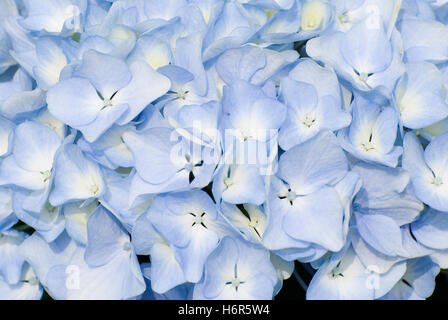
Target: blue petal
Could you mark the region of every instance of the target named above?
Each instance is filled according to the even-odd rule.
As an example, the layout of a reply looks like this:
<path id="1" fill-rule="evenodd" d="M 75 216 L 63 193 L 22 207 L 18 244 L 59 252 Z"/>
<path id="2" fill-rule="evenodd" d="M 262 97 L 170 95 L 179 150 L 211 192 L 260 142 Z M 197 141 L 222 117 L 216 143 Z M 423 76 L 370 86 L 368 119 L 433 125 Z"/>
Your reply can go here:
<path id="1" fill-rule="evenodd" d="M 297 194 L 303 195 L 311 193 L 317 190 L 327 184 L 334 184 L 340 180 L 347 172 L 347 160 L 334 135 L 329 132 L 325 132 L 312 139 L 300 145 L 294 147 L 281 156 L 279 163 L 279 170 L 278 175 L 288 183 L 293 191 Z M 297 160 L 302 158 L 302 162 Z"/>
<path id="2" fill-rule="evenodd" d="M 59 82 L 48 91 L 47 96 L 48 109 L 53 116 L 59 120 L 71 126 L 86 125 L 93 121 L 103 107 L 103 102 L 98 95 L 94 87 L 87 79 L 79 78 L 71 78 L 60 82 Z M 60 104 L 62 100 L 64 103 Z"/>
<path id="3" fill-rule="evenodd" d="M 129 237 L 116 218 L 111 215 L 108 211 L 101 206 L 99 206 L 89 217 L 87 223 L 87 234 L 88 238 L 85 255 L 85 260 L 88 265 L 92 267 L 98 267 L 107 264 L 116 256 L 127 249 L 129 251 L 131 250 Z M 128 244 L 129 248 L 125 247 Z"/>

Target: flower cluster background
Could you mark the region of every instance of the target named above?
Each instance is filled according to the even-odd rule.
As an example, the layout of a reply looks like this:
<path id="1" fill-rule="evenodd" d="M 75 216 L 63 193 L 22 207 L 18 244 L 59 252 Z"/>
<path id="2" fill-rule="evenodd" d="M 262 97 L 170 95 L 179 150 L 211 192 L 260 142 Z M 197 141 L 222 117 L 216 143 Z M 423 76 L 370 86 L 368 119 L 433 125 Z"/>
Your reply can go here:
<path id="1" fill-rule="evenodd" d="M 436 276 L 448 266 L 448 0 L 32 0 L 0 0 L 0 299 L 226 299 L 273 299 L 281 292 L 284 280 L 291 278 L 303 287 L 307 299 L 426 299 L 433 294 Z"/>

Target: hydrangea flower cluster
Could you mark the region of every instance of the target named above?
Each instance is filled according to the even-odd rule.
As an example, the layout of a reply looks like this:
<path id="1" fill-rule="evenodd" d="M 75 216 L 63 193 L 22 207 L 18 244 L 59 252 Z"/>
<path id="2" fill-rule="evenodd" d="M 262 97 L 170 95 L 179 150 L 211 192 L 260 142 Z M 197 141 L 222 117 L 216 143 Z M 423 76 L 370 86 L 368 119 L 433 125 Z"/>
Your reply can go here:
<path id="1" fill-rule="evenodd" d="M 424 299 L 432 295 L 437 274 L 448 265 L 448 0 L 12 0 L 1 0 L 0 5 L 0 299 L 40 299 L 45 291 L 54 299 L 273 299 L 281 289 L 282 283 L 294 273 L 294 263 L 303 263 L 314 274 L 305 294 L 308 299 Z"/>

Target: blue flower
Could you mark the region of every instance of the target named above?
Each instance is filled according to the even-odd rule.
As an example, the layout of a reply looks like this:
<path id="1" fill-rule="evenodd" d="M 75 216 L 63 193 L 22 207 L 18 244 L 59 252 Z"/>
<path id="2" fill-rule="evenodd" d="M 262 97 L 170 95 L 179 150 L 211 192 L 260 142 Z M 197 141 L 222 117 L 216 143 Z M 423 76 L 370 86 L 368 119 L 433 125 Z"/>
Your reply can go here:
<path id="1" fill-rule="evenodd" d="M 287 150 L 296 145 L 305 142 L 322 131 L 331 130 L 338 130 L 348 126 L 351 120 L 351 116 L 341 109 L 341 98 L 339 84 L 336 76 L 332 70 L 321 67 L 311 60 L 304 60 L 298 64 L 295 68 L 290 71 L 289 76 L 282 79 L 280 87 L 281 95 L 285 103 L 288 107 L 288 114 L 287 119 L 281 128 L 279 134 L 279 144 L 282 149 Z M 314 75 L 310 78 L 308 74 Z"/>
<path id="2" fill-rule="evenodd" d="M 396 107 L 400 115 L 401 122 L 404 127 L 415 129 L 423 128 L 434 124 L 448 116 L 448 106 L 445 101 L 446 97 L 444 91 L 442 74 L 435 65 L 427 62 L 415 62 L 406 64 L 406 73 L 400 80 L 397 85 L 395 92 L 395 101 Z"/>
<path id="3" fill-rule="evenodd" d="M 197 282 L 201 279 L 205 262 L 207 258 L 214 250 L 218 245 L 223 232 L 223 225 L 213 202 L 205 192 L 197 190 L 187 192 L 170 194 L 165 196 L 160 196 L 156 198 L 147 213 L 147 217 L 154 227 L 171 244 L 176 248 L 178 258 L 185 276 L 185 280 L 189 282 Z"/>
<path id="4" fill-rule="evenodd" d="M 399 29 L 403 39 L 404 55 L 405 62 L 415 62 L 426 61 L 434 63 L 446 62 L 448 59 L 446 52 L 448 49 L 447 27 L 442 23 L 432 19 L 415 19 L 414 17 L 401 20 L 399 24 Z"/>
<path id="5" fill-rule="evenodd" d="M 445 166 L 446 160 L 446 144 L 448 141 L 448 135 L 445 133 L 434 138 L 428 145 L 424 151 L 417 137 L 412 133 L 407 133 L 404 140 L 403 168 L 409 172 L 416 196 L 423 202 L 440 211 L 448 211 L 448 199 L 446 189 L 448 185 Z"/>
<path id="6" fill-rule="evenodd" d="M 44 239 L 36 235 L 31 236 L 21 246 L 20 251 L 33 268 L 49 294 L 56 299 L 95 299 L 99 298 L 106 299 L 127 299 L 135 297 L 144 292 L 145 284 L 128 234 L 114 217 L 103 208 L 99 207 L 89 218 L 88 225 L 88 242 L 87 247 L 76 244 L 65 232 L 49 245 Z M 98 228 L 102 228 L 101 237 L 97 236 Z"/>
<path id="7" fill-rule="evenodd" d="M 115 123 L 122 125 L 129 123 L 134 118 L 151 102 L 168 91 L 170 84 L 168 79 L 155 71 L 148 65 L 143 62 L 137 62 L 128 67 L 124 62 L 116 58 L 93 51 L 87 51 L 84 56 L 82 63 L 74 72 L 72 77 L 58 83 L 48 91 L 47 101 L 49 111 L 58 119 L 81 131 L 88 142 L 93 142 Z M 66 100 L 66 104 L 59 104 L 60 100 Z M 152 89 L 147 91 L 146 87 Z"/>
<path id="8" fill-rule="evenodd" d="M 352 115 L 353 119 L 351 125 L 347 128 L 339 131 L 338 136 L 341 145 L 347 152 L 364 161 L 377 163 L 391 167 L 396 167 L 398 163 L 398 159 L 404 150 L 401 146 L 395 146 L 399 120 L 396 111 L 390 106 L 383 106 L 372 102 L 361 96 L 355 96 L 352 106 Z"/>
<path id="9" fill-rule="evenodd" d="M 57 34 L 81 31 L 81 22 L 82 14 L 86 11 L 87 2 L 82 0 L 63 0 L 61 1 L 45 0 L 38 4 L 31 0 L 25 0 L 24 5 L 29 15 L 19 23 L 31 31 L 44 31 L 51 34 Z"/>
<path id="10" fill-rule="evenodd" d="M 99 197 L 104 193 L 105 183 L 102 172 L 97 163 L 87 158 L 77 145 L 71 144 L 66 141 L 55 159 L 55 165 L 54 188 L 51 193 L 49 198 L 50 202 L 53 206 L 59 206 L 63 204 L 81 200 L 85 200 L 86 205 L 94 199 Z"/>
<path id="11" fill-rule="evenodd" d="M 404 66 L 401 59 L 400 52 L 401 48 L 400 43 L 400 34 L 394 29 L 392 33 L 388 34 L 381 22 L 373 22 L 374 26 L 370 25 L 369 20 L 362 20 L 357 22 L 346 32 L 336 32 L 324 34 L 307 42 L 306 49 L 309 56 L 326 64 L 334 68 L 337 74 L 341 77 L 354 88 L 365 92 L 370 91 L 377 91 L 389 98 L 395 86 L 396 81 L 404 73 Z"/>
<path id="12" fill-rule="evenodd" d="M 348 170 L 347 160 L 334 135 L 329 132 L 324 132 L 314 138 L 285 152 L 281 157 L 279 163 L 278 178 L 271 179 L 271 188 L 268 203 L 268 223 L 263 238 L 263 242 L 270 250 L 282 250 L 289 249 L 291 253 L 296 252 L 292 259 L 296 259 L 302 255 L 303 258 L 321 254 L 314 259 L 318 259 L 326 250 L 339 251 L 344 245 L 344 229 L 343 224 L 344 208 L 338 193 L 333 187 L 338 182 L 347 174 Z M 295 161 L 302 158 L 302 162 Z M 318 245 L 314 250 L 313 245 Z"/>
<path id="13" fill-rule="evenodd" d="M 377 268 L 377 272 L 383 273 L 396 263 L 410 258 L 414 258 L 426 255 L 431 252 L 415 241 L 408 225 L 416 219 L 425 206 L 414 196 L 410 181 L 410 176 L 402 169 L 394 169 L 383 167 L 378 167 L 361 163 L 357 163 L 352 169 L 360 175 L 363 184 L 353 201 L 353 217 L 351 225 L 351 240 L 353 247 L 362 263 L 367 266 L 374 264 Z M 378 181 L 382 181 L 384 185 L 379 186 Z"/>
<path id="14" fill-rule="evenodd" d="M 56 132 L 44 125 L 33 121 L 26 121 L 15 128 L 11 155 L 7 156 L 0 164 L 0 185 L 10 185 L 22 188 L 27 191 L 27 195 L 22 203 L 22 208 L 30 211 L 39 212 L 48 198 L 54 175 L 53 174 L 54 158 L 61 144 L 61 139 Z"/>
<path id="15" fill-rule="evenodd" d="M 274 286 L 277 282 L 277 275 L 275 269 L 270 261 L 269 252 L 237 239 L 226 237 L 222 241 L 219 247 L 209 258 L 205 266 L 204 277 L 194 288 L 193 299 L 209 299 L 228 300 L 233 299 L 237 300 L 260 299 L 267 300 L 272 299 Z"/>
<path id="16" fill-rule="evenodd" d="M 307 299 L 330 300 L 371 300 L 380 298 L 390 291 L 402 277 L 406 271 L 406 262 L 402 262 L 395 265 L 386 273 L 380 274 L 375 266 L 371 266 L 367 267 L 363 265 L 357 256 L 353 248 L 349 247 L 348 249 L 332 256 L 321 266 L 313 278 L 307 291 Z"/>
<path id="17" fill-rule="evenodd" d="M 440 270 L 439 266 L 432 261 L 428 256 L 423 258 L 410 260 L 406 263 L 406 272 L 398 283 L 384 296 L 380 299 L 389 300 L 422 300 L 427 298 L 433 293 L 435 286 L 435 278 Z"/>

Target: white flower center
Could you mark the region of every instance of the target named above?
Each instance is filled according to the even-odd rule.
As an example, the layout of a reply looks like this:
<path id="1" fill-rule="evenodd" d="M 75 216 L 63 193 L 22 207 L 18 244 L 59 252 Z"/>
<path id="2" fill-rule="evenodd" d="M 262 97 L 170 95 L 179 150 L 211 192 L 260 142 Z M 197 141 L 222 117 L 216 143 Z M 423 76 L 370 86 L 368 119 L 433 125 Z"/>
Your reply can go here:
<path id="1" fill-rule="evenodd" d="M 359 74 L 359 78 L 362 82 L 366 82 L 368 79 L 369 75 L 367 73 L 363 72 Z"/>
<path id="2" fill-rule="evenodd" d="M 132 247 L 131 243 L 129 242 L 125 242 L 123 245 L 123 250 L 126 251 L 130 251 Z"/>
<path id="3" fill-rule="evenodd" d="M 313 115 L 309 114 L 307 114 L 302 121 L 302 124 L 307 127 L 309 128 L 315 123 L 316 119 Z"/>
<path id="4" fill-rule="evenodd" d="M 325 19 L 327 15 L 327 5 L 320 1 L 311 1 L 309 2 L 305 2 L 302 8 L 302 17 L 301 28 L 304 30 L 311 30 L 315 29 L 320 26 Z"/>
<path id="5" fill-rule="evenodd" d="M 51 175 L 51 170 L 46 170 L 48 171 L 40 172 L 42 176 L 42 178 L 44 182 L 48 181 Z"/>
<path id="6" fill-rule="evenodd" d="M 233 182 L 231 178 L 225 178 L 223 182 L 224 182 L 224 184 L 228 189 L 232 184 L 233 186 Z"/>
<path id="7" fill-rule="evenodd" d="M 247 140 L 252 138 L 253 136 L 250 131 L 249 129 L 240 129 L 239 132 L 239 137 L 238 137 L 240 142 L 243 142 Z"/>
<path id="8" fill-rule="evenodd" d="M 364 151 L 367 152 L 371 150 L 374 150 L 375 149 L 374 144 L 370 141 L 368 142 L 362 143 L 361 145 Z"/>
<path id="9" fill-rule="evenodd" d="M 28 282 L 30 285 L 38 285 L 39 283 L 39 281 L 37 277 L 33 277 L 29 279 Z"/>
<path id="10" fill-rule="evenodd" d="M 249 225 L 250 227 L 255 229 L 256 228 L 258 224 L 258 220 L 251 220 L 249 223 Z"/>
<path id="11" fill-rule="evenodd" d="M 294 201 L 297 197 L 297 194 L 293 191 L 289 191 L 287 195 L 287 199 L 290 201 Z"/>
<path id="12" fill-rule="evenodd" d="M 343 276 L 340 269 L 340 263 L 338 263 L 335 268 L 331 271 L 331 276 L 334 278 L 339 276 Z"/>
<path id="13" fill-rule="evenodd" d="M 89 189 L 92 194 L 95 195 L 99 192 L 99 187 L 95 184 L 91 186 L 90 189 Z"/>
<path id="14" fill-rule="evenodd" d="M 178 98 L 181 99 L 185 100 L 187 96 L 187 95 L 189 92 L 188 90 L 184 90 L 182 89 L 178 91 L 177 94 Z"/>
<path id="15" fill-rule="evenodd" d="M 241 282 L 238 278 L 234 278 L 232 281 L 231 285 L 233 286 L 231 287 L 237 288 L 241 283 Z"/>
<path id="16" fill-rule="evenodd" d="M 436 185 L 434 186 L 439 186 L 443 184 L 443 181 L 441 177 L 435 177 L 432 182 L 432 184 Z"/>
<path id="17" fill-rule="evenodd" d="M 340 23 L 344 24 L 349 22 L 349 19 L 346 13 L 343 14 L 338 17 L 338 18 L 340 22 Z"/>
<path id="18" fill-rule="evenodd" d="M 108 107 L 113 105 L 111 99 L 107 98 L 106 97 L 103 101 L 103 105 L 102 109 L 104 109 Z"/>
<path id="19" fill-rule="evenodd" d="M 187 162 L 189 163 L 186 163 L 184 167 L 186 171 L 187 170 L 188 171 L 192 171 L 193 167 L 193 164 L 191 162 Z"/>
<path id="20" fill-rule="evenodd" d="M 199 224 L 203 223 L 203 219 L 202 216 L 197 215 L 194 219 L 195 224 Z"/>

